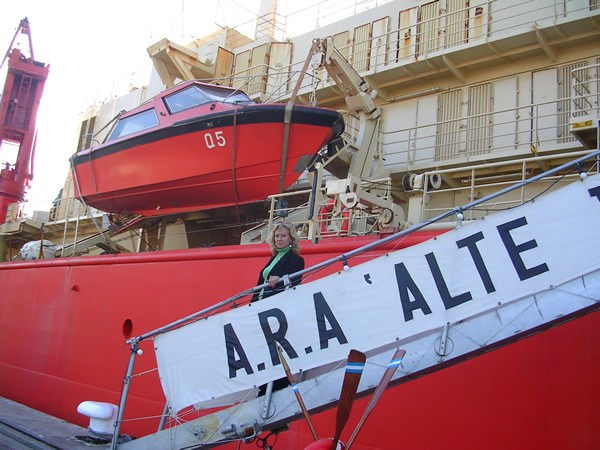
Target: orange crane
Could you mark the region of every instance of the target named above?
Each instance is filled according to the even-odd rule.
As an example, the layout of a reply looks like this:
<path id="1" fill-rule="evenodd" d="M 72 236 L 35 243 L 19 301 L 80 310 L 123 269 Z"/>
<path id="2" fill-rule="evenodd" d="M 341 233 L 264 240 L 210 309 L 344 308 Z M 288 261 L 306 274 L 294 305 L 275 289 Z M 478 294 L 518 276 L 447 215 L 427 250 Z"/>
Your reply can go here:
<path id="1" fill-rule="evenodd" d="M 8 60 L 8 71 L 2 95 L 0 99 L 0 160 L 2 164 L 0 168 L 0 224 L 5 222 L 8 209 L 10 204 L 24 200 L 26 188 L 33 177 L 33 157 L 35 145 L 36 125 L 36 119 L 44 86 L 49 70 L 49 65 L 34 61 L 29 22 L 26 18 L 21 21 L 0 67 Z M 29 44 L 29 57 L 25 56 L 18 48 L 12 48 L 19 33 L 27 35 Z M 15 162 L 2 161 L 2 145 L 19 147 Z"/>

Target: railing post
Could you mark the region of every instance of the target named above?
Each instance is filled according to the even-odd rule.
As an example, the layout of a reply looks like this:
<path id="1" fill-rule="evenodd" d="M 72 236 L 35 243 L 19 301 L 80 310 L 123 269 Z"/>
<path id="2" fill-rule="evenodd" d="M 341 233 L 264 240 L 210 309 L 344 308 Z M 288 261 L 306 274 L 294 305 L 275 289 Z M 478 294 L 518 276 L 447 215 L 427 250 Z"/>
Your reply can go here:
<path id="1" fill-rule="evenodd" d="M 118 415 L 115 424 L 115 428 L 111 445 L 111 450 L 115 450 L 117 447 L 117 442 L 119 435 L 124 409 L 125 407 L 135 360 L 139 350 L 139 340 L 135 340 L 131 344 L 131 352 L 126 375 L 123 381 L 123 388 L 118 411 Z"/>
<path id="2" fill-rule="evenodd" d="M 156 431 L 161 431 L 163 430 L 166 423 L 166 419 L 168 412 L 168 404 L 166 401 L 165 404 L 161 418 L 160 422 L 159 423 L 158 430 Z"/>
<path id="3" fill-rule="evenodd" d="M 68 225 L 69 213 L 73 197 L 68 197 L 66 203 L 66 207 L 64 213 L 64 222 L 65 220 L 64 226 L 63 237 L 61 251 L 61 257 L 64 257 L 64 251 L 66 243 L 66 239 L 68 230 Z"/>
<path id="4" fill-rule="evenodd" d="M 79 229 L 80 217 L 80 208 L 78 205 L 77 210 L 77 219 L 75 224 L 75 228 L 73 242 L 73 249 L 71 255 L 72 256 L 76 256 L 76 247 Z"/>

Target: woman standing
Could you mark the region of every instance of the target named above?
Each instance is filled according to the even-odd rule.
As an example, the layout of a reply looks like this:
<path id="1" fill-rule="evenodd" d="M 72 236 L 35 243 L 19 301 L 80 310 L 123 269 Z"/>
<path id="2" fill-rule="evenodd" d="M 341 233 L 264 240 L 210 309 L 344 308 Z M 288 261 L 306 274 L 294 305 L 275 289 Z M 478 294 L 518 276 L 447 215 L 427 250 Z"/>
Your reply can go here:
<path id="1" fill-rule="evenodd" d="M 279 222 L 274 227 L 268 239 L 271 248 L 272 256 L 264 268 L 260 272 L 257 285 L 268 283 L 269 285 L 253 295 L 252 302 L 257 301 L 278 293 L 283 291 L 285 287 L 282 282 L 278 284 L 282 276 L 289 275 L 304 269 L 305 265 L 304 260 L 299 254 L 299 246 L 294 227 L 290 224 L 285 222 Z M 301 277 L 291 281 L 292 287 L 301 283 Z"/>

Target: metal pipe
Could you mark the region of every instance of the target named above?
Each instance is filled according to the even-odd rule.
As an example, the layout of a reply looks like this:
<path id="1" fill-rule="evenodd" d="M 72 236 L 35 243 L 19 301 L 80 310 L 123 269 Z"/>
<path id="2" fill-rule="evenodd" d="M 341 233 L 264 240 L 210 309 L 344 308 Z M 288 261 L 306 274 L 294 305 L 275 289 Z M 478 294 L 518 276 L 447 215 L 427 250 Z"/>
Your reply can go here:
<path id="1" fill-rule="evenodd" d="M 443 88 L 437 87 L 433 88 L 432 88 L 425 90 L 416 92 L 391 98 L 386 100 L 386 103 L 390 103 L 395 101 L 399 101 L 411 99 L 430 94 L 440 92 Z"/>
<path id="2" fill-rule="evenodd" d="M 158 430 L 156 431 L 162 431 L 166 423 L 166 419 L 168 411 L 168 404 L 166 401 L 165 404 L 161 418 L 160 422 L 159 423 Z"/>
<path id="3" fill-rule="evenodd" d="M 302 81 L 307 71 L 310 61 L 318 46 L 318 41 L 314 40 L 308 56 L 305 62 L 293 92 L 285 108 L 284 115 L 284 134 L 282 148 L 282 154 L 280 172 L 279 193 L 282 193 L 284 189 L 284 181 L 287 159 L 289 135 L 289 132 L 294 103 L 296 98 Z"/>
<path id="4" fill-rule="evenodd" d="M 310 221 L 313 217 L 315 206 L 316 194 L 317 188 L 317 184 L 320 180 L 318 176 L 318 171 L 313 167 L 309 172 L 313 172 L 313 180 L 311 192 L 310 199 L 309 211 L 307 219 L 308 220 Z"/>
<path id="5" fill-rule="evenodd" d="M 270 417 L 269 412 L 271 404 L 274 381 L 271 381 L 267 383 L 263 408 L 263 413 L 262 415 L 265 419 Z"/>
<path id="6" fill-rule="evenodd" d="M 111 444 L 111 450 L 115 450 L 117 445 L 117 441 L 119 436 L 120 428 L 126 403 L 131 378 L 133 371 L 133 369 L 139 346 L 138 341 L 134 341 L 131 345 L 131 352 L 127 370 L 126 375 L 123 381 L 124 386 L 122 392 L 117 418 L 115 424 L 115 428 Z"/>

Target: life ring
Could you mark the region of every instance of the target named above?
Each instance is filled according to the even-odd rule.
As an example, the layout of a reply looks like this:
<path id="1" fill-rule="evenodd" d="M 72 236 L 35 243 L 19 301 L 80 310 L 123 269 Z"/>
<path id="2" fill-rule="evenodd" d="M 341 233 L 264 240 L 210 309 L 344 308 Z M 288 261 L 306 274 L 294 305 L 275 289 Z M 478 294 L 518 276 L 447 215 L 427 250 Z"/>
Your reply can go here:
<path id="1" fill-rule="evenodd" d="M 318 220 L 321 225 L 320 228 L 322 236 L 323 235 L 333 234 L 327 230 L 327 223 L 332 220 L 331 213 L 335 205 L 335 201 L 333 198 L 329 198 L 325 204 L 320 209 L 318 215 Z M 345 206 L 341 212 L 342 220 L 342 224 L 340 228 L 339 234 L 348 234 L 350 212 Z"/>

